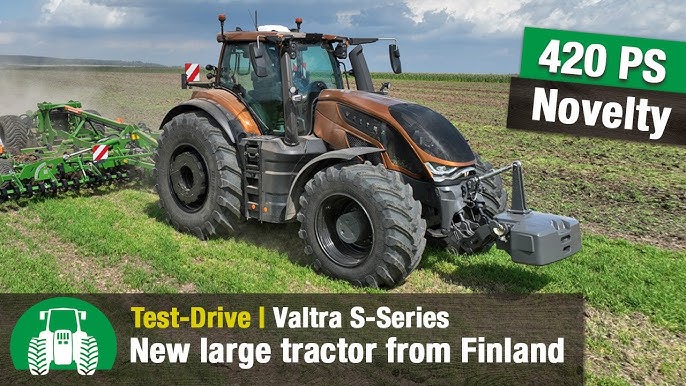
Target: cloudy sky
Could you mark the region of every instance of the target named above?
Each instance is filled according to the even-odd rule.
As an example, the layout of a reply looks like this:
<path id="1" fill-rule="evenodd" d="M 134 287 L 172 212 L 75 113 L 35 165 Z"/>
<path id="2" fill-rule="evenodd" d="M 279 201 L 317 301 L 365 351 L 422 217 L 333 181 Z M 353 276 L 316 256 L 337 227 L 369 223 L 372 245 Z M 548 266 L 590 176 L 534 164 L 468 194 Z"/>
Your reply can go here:
<path id="1" fill-rule="evenodd" d="M 376 36 L 397 38 L 402 55 L 404 72 L 421 72 L 518 73 L 523 27 L 532 26 L 686 41 L 686 2 L 682 0 L 651 1 L 637 0 L 406 0 L 269 1 L 261 0 L 30 0 L 17 1 L 3 0 L 0 4 L 0 54 L 17 54 L 76 58 L 136 60 L 177 66 L 185 62 L 216 63 L 218 46 L 215 39 L 219 26 L 215 16 L 219 13 L 227 14 L 227 29 L 236 28 L 251 29 L 252 23 L 249 11 L 258 11 L 259 24 L 281 24 L 293 27 L 294 17 L 303 17 L 303 30 L 361 37 Z M 376 48 L 364 48 L 372 71 L 389 71 L 386 46 L 378 44 Z"/>

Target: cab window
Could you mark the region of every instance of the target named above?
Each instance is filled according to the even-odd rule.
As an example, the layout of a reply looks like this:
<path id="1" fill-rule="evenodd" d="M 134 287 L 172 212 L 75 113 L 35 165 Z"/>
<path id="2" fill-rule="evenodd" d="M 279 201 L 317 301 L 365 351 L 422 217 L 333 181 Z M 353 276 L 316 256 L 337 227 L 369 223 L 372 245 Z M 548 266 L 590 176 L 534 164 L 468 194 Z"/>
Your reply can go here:
<path id="1" fill-rule="evenodd" d="M 310 133 L 313 125 L 313 109 L 320 92 L 326 88 L 337 89 L 342 88 L 342 81 L 337 61 L 333 55 L 333 51 L 330 44 L 298 44 L 295 57 L 291 59 L 291 65 L 293 80 L 293 84 L 304 97 L 303 102 L 296 105 L 297 124 L 298 134 L 303 135 Z"/>
<path id="2" fill-rule="evenodd" d="M 281 94 L 281 78 L 277 58 L 276 50 L 273 45 L 265 44 L 270 64 L 267 68 L 267 77 L 257 77 L 253 70 L 250 59 L 248 42 L 244 43 L 225 44 L 220 70 L 219 79 L 220 86 L 240 94 L 251 108 L 261 122 L 268 133 L 273 134 L 279 134 L 284 132 L 282 99 Z"/>
<path id="3" fill-rule="evenodd" d="M 320 82 L 327 88 L 337 89 L 342 88 L 341 76 L 338 69 L 338 65 L 329 44 L 304 44 L 299 46 L 298 53 L 295 59 L 290 60 L 293 70 L 293 75 L 294 85 L 302 92 L 309 92 L 313 85 L 313 83 Z"/>

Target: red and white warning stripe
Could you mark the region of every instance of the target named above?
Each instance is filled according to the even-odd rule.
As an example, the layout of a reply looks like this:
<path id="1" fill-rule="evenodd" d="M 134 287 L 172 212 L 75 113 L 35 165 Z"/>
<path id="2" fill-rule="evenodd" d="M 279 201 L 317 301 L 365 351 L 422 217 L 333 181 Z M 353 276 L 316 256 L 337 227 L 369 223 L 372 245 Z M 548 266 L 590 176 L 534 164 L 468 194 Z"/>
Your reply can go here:
<path id="1" fill-rule="evenodd" d="M 92 150 L 93 154 L 93 161 L 96 162 L 106 160 L 108 157 L 108 146 L 106 145 L 94 145 Z"/>
<path id="2" fill-rule="evenodd" d="M 185 71 L 187 78 L 187 82 L 196 82 L 200 80 L 200 65 L 195 63 L 185 63 Z"/>

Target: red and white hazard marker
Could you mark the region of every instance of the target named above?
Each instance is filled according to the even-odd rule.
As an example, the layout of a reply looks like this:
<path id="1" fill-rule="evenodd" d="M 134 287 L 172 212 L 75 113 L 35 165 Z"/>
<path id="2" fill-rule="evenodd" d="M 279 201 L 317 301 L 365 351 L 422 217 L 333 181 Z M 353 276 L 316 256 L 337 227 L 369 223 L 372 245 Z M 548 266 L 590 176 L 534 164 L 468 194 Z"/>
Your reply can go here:
<path id="1" fill-rule="evenodd" d="M 185 72 L 187 77 L 187 81 L 190 82 L 195 82 L 200 81 L 200 65 L 195 63 L 185 63 Z"/>
<path id="2" fill-rule="evenodd" d="M 107 159 L 108 157 L 108 146 L 106 145 L 94 145 L 92 150 L 93 154 L 93 160 L 94 162 L 103 161 Z"/>

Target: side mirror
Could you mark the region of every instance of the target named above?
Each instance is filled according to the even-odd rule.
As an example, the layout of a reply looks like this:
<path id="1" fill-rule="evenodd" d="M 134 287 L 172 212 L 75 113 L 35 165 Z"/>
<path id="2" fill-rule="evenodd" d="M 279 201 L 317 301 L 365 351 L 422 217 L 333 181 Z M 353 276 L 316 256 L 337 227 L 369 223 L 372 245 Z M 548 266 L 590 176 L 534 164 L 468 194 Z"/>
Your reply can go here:
<path id="1" fill-rule="evenodd" d="M 47 316 L 48 312 L 49 311 L 40 311 L 39 314 L 39 319 L 41 320 L 45 320 Z"/>
<path id="2" fill-rule="evenodd" d="M 207 64 L 205 67 L 206 71 L 208 71 L 208 73 L 206 75 L 207 79 L 209 80 L 213 79 L 216 75 L 217 69 L 217 67 L 211 64 Z"/>
<path id="3" fill-rule="evenodd" d="M 342 60 L 347 58 L 347 46 L 343 44 L 339 43 L 335 48 L 334 51 L 334 55 L 337 59 L 341 59 Z"/>
<path id="4" fill-rule="evenodd" d="M 249 44 L 250 60 L 255 72 L 258 77 L 267 77 L 267 61 L 265 49 L 264 44 L 259 44 L 255 42 Z"/>
<path id="5" fill-rule="evenodd" d="M 79 315 L 79 317 L 81 320 L 85 320 L 86 318 L 86 311 L 78 311 Z"/>
<path id="6" fill-rule="evenodd" d="M 390 61 L 392 69 L 395 74 L 399 74 L 402 72 L 402 68 L 400 58 L 400 54 L 396 44 L 390 44 L 389 47 L 389 53 Z"/>

